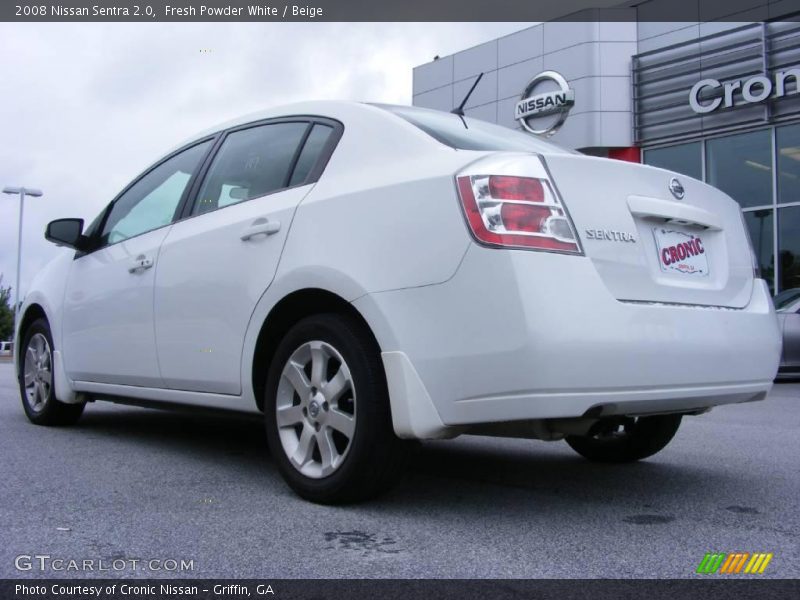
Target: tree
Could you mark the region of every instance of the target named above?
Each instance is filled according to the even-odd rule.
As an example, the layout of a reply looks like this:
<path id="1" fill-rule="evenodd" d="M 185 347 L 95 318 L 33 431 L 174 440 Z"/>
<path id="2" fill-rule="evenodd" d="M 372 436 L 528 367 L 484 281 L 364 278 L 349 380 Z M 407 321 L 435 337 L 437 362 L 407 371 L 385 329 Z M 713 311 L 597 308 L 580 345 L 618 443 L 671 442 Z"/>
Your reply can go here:
<path id="1" fill-rule="evenodd" d="M 4 275 L 0 274 L 0 341 L 12 340 L 14 332 L 14 320 L 13 301 L 11 297 L 11 287 L 4 287 L 2 284 Z"/>

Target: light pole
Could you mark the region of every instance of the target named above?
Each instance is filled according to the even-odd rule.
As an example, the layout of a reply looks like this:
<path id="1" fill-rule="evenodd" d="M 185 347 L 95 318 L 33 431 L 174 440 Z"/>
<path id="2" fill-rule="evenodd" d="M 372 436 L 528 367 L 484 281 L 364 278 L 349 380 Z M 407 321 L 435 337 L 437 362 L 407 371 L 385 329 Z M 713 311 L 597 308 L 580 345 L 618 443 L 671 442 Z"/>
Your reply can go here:
<path id="1" fill-rule="evenodd" d="M 17 262 L 14 309 L 14 335 L 16 334 L 19 305 L 20 283 L 21 262 L 22 240 L 22 228 L 23 222 L 24 200 L 26 195 L 34 197 L 38 197 L 42 196 L 41 190 L 22 187 L 5 187 L 2 193 L 9 194 L 19 195 L 20 203 L 19 213 L 18 234 Z"/>

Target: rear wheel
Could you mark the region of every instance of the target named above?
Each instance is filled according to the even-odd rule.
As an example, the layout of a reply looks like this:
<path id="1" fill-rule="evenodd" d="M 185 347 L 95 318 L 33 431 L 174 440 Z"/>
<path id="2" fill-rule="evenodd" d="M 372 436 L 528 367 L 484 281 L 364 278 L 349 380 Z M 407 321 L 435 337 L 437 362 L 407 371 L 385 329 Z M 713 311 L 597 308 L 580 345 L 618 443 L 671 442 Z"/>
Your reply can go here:
<path id="1" fill-rule="evenodd" d="M 25 332 L 20 359 L 19 385 L 21 398 L 24 410 L 30 421 L 39 425 L 72 425 L 78 420 L 84 409 L 85 403 L 73 404 L 63 403 L 56 398 L 53 377 L 53 344 L 48 322 L 44 319 L 36 319 Z"/>
<path id="2" fill-rule="evenodd" d="M 279 345 L 269 368 L 264 406 L 268 441 L 271 452 L 284 479 L 302 498 L 321 503 L 341 503 L 363 500 L 384 491 L 397 479 L 409 445 L 395 436 L 392 426 L 387 386 L 378 348 L 365 327 L 353 317 L 337 314 L 321 314 L 304 319 L 291 328 Z"/>
<path id="3" fill-rule="evenodd" d="M 654 455 L 665 447 L 675 435 L 681 422 L 682 414 L 644 417 L 626 417 L 612 418 L 598 422 L 586 436 L 567 436 L 566 441 L 576 452 L 589 460 L 596 462 L 615 463 L 636 461 Z"/>

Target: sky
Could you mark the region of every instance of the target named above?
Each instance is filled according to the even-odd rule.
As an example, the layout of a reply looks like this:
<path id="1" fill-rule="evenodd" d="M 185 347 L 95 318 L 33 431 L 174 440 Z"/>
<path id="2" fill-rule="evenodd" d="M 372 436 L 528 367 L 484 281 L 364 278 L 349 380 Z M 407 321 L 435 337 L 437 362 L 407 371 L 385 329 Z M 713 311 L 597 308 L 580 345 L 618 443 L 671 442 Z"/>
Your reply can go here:
<path id="1" fill-rule="evenodd" d="M 196 133 L 236 117 L 269 107 L 296 101 L 334 99 L 411 104 L 412 67 L 529 26 L 525 23 L 301 23 L 13 24 L 0 23 L 0 187 L 21 186 L 42 189 L 43 197 L 26 199 L 24 212 L 21 291 L 23 297 L 34 275 L 59 252 L 67 252 L 43 240 L 46 222 L 61 217 L 83 217 L 88 223 L 130 181 L 168 151 Z M 16 196 L 0 195 L 0 269 L 4 286 L 15 284 L 19 200 Z"/>

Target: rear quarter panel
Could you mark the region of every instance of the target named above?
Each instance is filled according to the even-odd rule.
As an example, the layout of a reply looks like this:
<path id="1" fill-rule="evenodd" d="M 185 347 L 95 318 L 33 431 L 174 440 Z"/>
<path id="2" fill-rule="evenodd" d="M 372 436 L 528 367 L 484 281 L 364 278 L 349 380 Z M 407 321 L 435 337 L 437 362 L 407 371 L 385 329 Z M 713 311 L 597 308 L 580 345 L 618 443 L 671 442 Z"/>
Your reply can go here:
<path id="1" fill-rule="evenodd" d="M 470 241 L 458 199 L 454 176 L 463 166 L 489 153 L 459 150 L 445 146 L 406 121 L 379 108 L 361 105 L 354 112 L 339 116 L 344 125 L 344 132 L 319 181 L 298 207 L 279 267 L 276 280 L 300 269 L 316 268 L 330 276 L 331 272 L 340 272 L 367 293 L 441 283 L 454 275 Z"/>
<path id="2" fill-rule="evenodd" d="M 445 150 L 425 156 L 395 160 L 390 164 L 336 171 L 319 183 L 298 208 L 278 272 L 279 277 L 312 266 L 323 274 L 337 271 L 358 283 L 359 294 L 442 283 L 454 275 L 470 241 L 456 194 L 453 174 L 466 162 L 463 154 Z"/>

